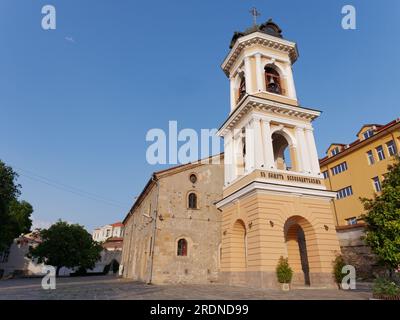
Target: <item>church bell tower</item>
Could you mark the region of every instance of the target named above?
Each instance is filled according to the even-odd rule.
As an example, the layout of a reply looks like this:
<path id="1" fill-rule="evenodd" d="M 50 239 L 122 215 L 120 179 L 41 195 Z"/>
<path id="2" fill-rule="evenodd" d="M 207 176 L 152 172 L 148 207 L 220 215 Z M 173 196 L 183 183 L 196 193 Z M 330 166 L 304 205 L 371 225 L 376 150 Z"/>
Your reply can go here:
<path id="1" fill-rule="evenodd" d="M 269 19 L 266 23 L 255 25 L 243 32 L 235 32 L 230 45 L 230 51 L 221 66 L 230 83 L 230 114 L 217 133 L 224 139 L 225 180 L 223 198 L 216 206 L 222 211 L 221 277 L 222 281 L 265 287 L 278 287 L 275 270 L 280 256 L 287 257 L 294 272 L 293 285 L 334 286 L 332 275 L 332 261 L 340 251 L 333 218 L 332 201 L 336 194 L 326 189 L 320 170 L 312 123 L 320 115 L 320 111 L 299 105 L 297 97 L 292 67 L 299 55 L 296 43 L 284 39 L 281 28 Z"/>

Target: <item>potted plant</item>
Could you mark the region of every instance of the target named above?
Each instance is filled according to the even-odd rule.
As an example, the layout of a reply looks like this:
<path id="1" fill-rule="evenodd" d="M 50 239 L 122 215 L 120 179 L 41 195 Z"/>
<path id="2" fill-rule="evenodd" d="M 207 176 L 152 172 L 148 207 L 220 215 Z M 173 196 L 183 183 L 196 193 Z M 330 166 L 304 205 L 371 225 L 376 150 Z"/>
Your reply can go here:
<path id="1" fill-rule="evenodd" d="M 342 256 L 338 254 L 333 262 L 333 273 L 335 281 L 338 286 L 339 289 L 343 288 L 341 287 L 342 281 L 346 274 L 342 273 L 342 270 L 343 268 L 346 264 Z"/>
<path id="2" fill-rule="evenodd" d="M 289 291 L 290 289 L 290 284 L 292 279 L 293 273 L 293 271 L 289 265 L 288 260 L 288 258 L 283 258 L 285 257 L 281 256 L 278 263 L 276 270 L 278 281 L 281 285 L 282 290 L 285 291 Z"/>
<path id="3" fill-rule="evenodd" d="M 373 288 L 373 299 L 390 300 L 400 300 L 400 288 L 395 282 L 390 280 L 386 278 L 379 278 L 374 281 Z"/>

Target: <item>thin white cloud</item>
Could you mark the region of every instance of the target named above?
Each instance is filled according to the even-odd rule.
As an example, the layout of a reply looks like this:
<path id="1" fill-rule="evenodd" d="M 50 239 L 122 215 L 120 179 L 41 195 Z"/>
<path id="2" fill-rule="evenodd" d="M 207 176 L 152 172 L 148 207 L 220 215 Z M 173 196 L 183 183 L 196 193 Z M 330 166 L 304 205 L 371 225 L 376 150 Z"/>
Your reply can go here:
<path id="1" fill-rule="evenodd" d="M 65 39 L 66 41 L 71 43 L 75 43 L 75 39 L 74 38 L 70 36 L 66 36 Z"/>
<path id="2" fill-rule="evenodd" d="M 43 220 L 37 219 L 34 217 L 32 217 L 32 225 L 31 230 L 40 229 L 47 229 L 53 224 L 52 222 Z"/>

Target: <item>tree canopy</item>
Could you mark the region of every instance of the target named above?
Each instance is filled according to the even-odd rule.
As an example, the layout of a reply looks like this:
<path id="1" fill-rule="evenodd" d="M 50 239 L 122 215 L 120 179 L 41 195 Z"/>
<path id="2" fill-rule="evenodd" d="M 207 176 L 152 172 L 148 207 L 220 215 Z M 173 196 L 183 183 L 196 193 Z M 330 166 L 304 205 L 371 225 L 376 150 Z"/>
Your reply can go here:
<path id="1" fill-rule="evenodd" d="M 20 185 L 16 183 L 18 175 L 11 167 L 6 165 L 0 160 L 0 251 L 2 251 L 8 247 L 12 243 L 13 239 L 17 237 L 22 233 L 29 232 L 32 224 L 30 217 L 33 211 L 32 205 L 25 201 L 19 201 L 18 198 L 20 194 Z"/>
<path id="2" fill-rule="evenodd" d="M 61 267 L 85 269 L 92 269 L 95 265 L 96 261 L 100 258 L 100 253 L 102 250 L 102 246 L 93 240 L 91 235 L 81 226 L 77 224 L 69 224 L 66 222 L 59 220 L 57 223 L 53 224 L 50 228 L 41 230 L 40 234 L 42 241 L 39 245 L 31 249 L 30 254 L 33 258 L 37 258 L 38 262 L 57 267 L 57 276 Z"/>
<path id="3" fill-rule="evenodd" d="M 400 266 L 400 159 L 397 157 L 394 163 L 388 167 L 388 171 L 382 184 L 382 191 L 380 195 L 375 195 L 374 199 L 361 199 L 367 212 L 363 217 L 366 224 L 366 235 L 365 239 L 367 244 L 371 247 L 372 251 L 377 255 L 380 261 L 384 264 L 392 271 Z"/>

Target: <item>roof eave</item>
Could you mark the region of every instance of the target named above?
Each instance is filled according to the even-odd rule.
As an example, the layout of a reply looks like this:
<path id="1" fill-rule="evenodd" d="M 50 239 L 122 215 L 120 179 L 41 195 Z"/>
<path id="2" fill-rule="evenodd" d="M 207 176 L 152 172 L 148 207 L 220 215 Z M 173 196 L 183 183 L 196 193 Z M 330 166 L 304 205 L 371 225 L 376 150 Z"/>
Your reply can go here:
<path id="1" fill-rule="evenodd" d="M 294 54 L 292 55 L 289 54 L 292 64 L 296 61 L 299 55 L 297 44 L 294 42 L 279 38 L 257 31 L 244 36 L 239 38 L 233 47 L 229 52 L 222 63 L 221 67 L 225 74 L 229 77 L 229 73 L 227 69 L 227 65 L 236 51 L 239 50 L 238 56 L 243 48 L 238 47 L 245 42 L 257 37 L 263 40 L 267 41 L 281 45 L 285 47 L 290 47 L 294 50 Z"/>

